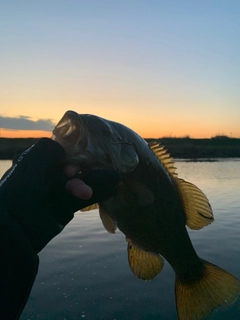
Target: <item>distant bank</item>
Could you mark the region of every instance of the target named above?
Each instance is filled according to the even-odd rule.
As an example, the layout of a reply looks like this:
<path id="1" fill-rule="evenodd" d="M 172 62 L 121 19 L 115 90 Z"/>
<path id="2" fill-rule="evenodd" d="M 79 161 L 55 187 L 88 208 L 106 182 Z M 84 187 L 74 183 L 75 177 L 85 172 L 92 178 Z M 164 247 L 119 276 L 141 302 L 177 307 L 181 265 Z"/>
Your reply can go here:
<path id="1" fill-rule="evenodd" d="M 223 157 L 236 157 L 240 158 L 240 139 L 236 138 L 232 138 L 225 136 L 217 136 L 210 139 L 192 139 L 187 137 L 185 138 L 174 138 L 148 139 L 145 140 L 149 141 L 157 141 L 162 144 L 166 148 L 173 158 L 188 159 L 200 159 L 207 158 L 207 159 Z M 39 139 L 33 138 L 0 138 L 0 159 L 3 160 L 8 159 L 12 159 L 15 155 L 20 153 L 36 142 Z"/>
<path id="2" fill-rule="evenodd" d="M 209 139 L 202 139 L 180 138 L 163 138 L 156 140 L 166 147 L 173 158 L 186 159 L 200 159 L 222 158 L 240 158 L 240 138 L 232 138 L 225 136 L 217 136 Z M 153 141 L 156 139 L 145 139 L 148 141 Z"/>
<path id="3" fill-rule="evenodd" d="M 13 159 L 14 156 L 24 151 L 25 150 L 37 141 L 39 139 L 33 138 L 0 138 L 0 159 L 2 160 L 6 160 Z"/>

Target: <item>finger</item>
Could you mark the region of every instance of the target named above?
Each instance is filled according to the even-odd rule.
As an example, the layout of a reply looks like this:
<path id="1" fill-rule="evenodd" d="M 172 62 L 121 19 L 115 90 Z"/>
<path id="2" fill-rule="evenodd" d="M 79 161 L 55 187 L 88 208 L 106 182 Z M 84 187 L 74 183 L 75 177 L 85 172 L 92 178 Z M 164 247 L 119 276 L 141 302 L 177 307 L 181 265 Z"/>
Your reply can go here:
<path id="1" fill-rule="evenodd" d="M 78 198 L 83 200 L 87 200 L 91 198 L 93 193 L 92 189 L 81 180 L 77 178 L 76 178 L 69 180 L 66 184 L 66 189 L 69 193 Z"/>
<path id="2" fill-rule="evenodd" d="M 80 170 L 77 166 L 72 165 L 69 165 L 65 166 L 63 170 L 66 176 L 68 177 L 72 177 L 78 174 Z"/>
<path id="3" fill-rule="evenodd" d="M 111 170 L 94 170 L 90 171 L 80 172 L 78 175 L 79 179 L 83 180 L 84 181 L 89 185 L 92 187 L 95 185 L 104 186 L 116 184 L 118 183 L 120 179 L 120 175 L 116 172 Z"/>

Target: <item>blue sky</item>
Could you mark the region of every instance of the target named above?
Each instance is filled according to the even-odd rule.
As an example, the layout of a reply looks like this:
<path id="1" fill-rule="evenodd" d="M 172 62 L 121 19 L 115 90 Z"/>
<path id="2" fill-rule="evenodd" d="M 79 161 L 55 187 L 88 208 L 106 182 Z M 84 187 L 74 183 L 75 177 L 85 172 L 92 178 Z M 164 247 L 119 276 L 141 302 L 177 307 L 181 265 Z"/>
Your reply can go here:
<path id="1" fill-rule="evenodd" d="M 7 126 L 9 118 L 27 117 L 33 121 L 51 121 L 55 124 L 66 110 L 72 109 L 80 113 L 92 113 L 125 124 L 144 136 L 179 136 L 208 137 L 220 134 L 234 135 L 240 137 L 240 89 L 240 26 L 239 22 L 240 8 L 240 1 L 130 1 L 71 1 L 42 0 L 40 1 L 8 1 L 0 4 L 0 35 L 1 87 L 0 104 L 1 126 Z M 27 124 L 25 130 L 32 130 Z"/>

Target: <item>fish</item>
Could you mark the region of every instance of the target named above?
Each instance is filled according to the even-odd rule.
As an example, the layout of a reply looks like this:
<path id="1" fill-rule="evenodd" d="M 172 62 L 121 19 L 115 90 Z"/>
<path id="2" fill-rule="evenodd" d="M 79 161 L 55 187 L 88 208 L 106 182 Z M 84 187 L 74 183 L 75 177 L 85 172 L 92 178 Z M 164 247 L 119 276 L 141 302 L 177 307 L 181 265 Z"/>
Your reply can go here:
<path id="1" fill-rule="evenodd" d="M 70 110 L 65 113 L 54 129 L 52 139 L 61 144 L 67 152 L 65 162 L 79 167 L 81 172 L 100 169 L 118 171 L 120 178 L 116 193 L 103 201 L 84 208 L 83 212 L 98 208 L 100 217 L 105 228 L 110 233 L 115 233 L 117 228 L 126 236 L 128 262 L 132 273 L 138 278 L 145 281 L 153 279 L 160 273 L 164 265 L 164 259 L 168 261 L 175 273 L 175 301 L 178 320 L 200 320 L 205 318 L 212 310 L 226 304 L 232 304 L 240 294 L 240 281 L 228 272 L 211 263 L 200 258 L 197 254 L 190 239 L 186 226 L 194 230 L 198 230 L 208 225 L 214 221 L 212 208 L 206 195 L 195 185 L 179 177 L 172 158 L 164 146 L 154 141 L 148 143 L 134 131 L 122 124 L 89 114 L 80 114 Z"/>

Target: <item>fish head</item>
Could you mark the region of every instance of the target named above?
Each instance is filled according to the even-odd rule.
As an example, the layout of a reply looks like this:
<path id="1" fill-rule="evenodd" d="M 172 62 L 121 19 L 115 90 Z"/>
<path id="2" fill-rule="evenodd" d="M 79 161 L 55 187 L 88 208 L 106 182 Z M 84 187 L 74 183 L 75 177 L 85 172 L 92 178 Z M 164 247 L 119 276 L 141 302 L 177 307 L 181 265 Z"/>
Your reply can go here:
<path id="1" fill-rule="evenodd" d="M 131 135 L 131 130 L 121 124 L 107 120 L 97 116 L 89 114 L 78 114 L 73 111 L 67 111 L 54 129 L 52 139 L 61 144 L 67 153 L 66 162 L 80 166 L 84 170 L 90 170 L 105 169 L 114 170 L 120 173 L 127 173 L 132 171 L 139 165 L 139 158 L 133 143 L 129 141 L 127 132 Z"/>

